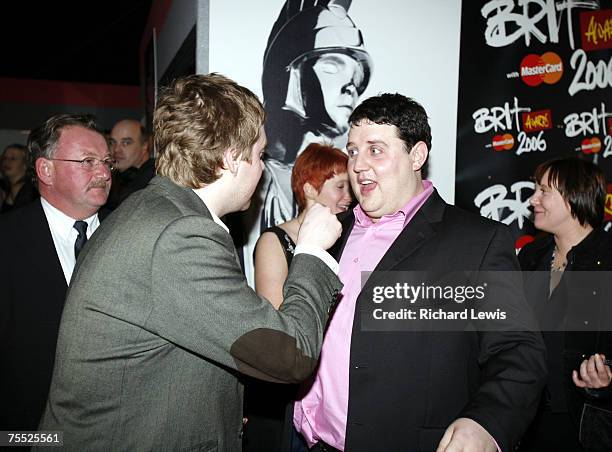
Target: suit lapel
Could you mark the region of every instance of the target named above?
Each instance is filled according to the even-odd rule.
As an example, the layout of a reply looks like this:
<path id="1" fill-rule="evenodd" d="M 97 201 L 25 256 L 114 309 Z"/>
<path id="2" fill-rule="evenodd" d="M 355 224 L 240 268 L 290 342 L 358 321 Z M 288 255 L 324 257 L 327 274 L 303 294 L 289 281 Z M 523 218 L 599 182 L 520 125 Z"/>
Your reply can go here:
<path id="1" fill-rule="evenodd" d="M 355 220 L 353 211 L 351 210 L 343 214 L 339 215 L 338 218 L 342 226 L 342 232 L 340 237 L 332 247 L 328 251 L 330 255 L 331 255 L 339 262 L 343 251 L 345 247 L 351 232 L 354 225 Z"/>
<path id="2" fill-rule="evenodd" d="M 431 240 L 436 234 L 435 223 L 440 222 L 442 219 L 446 205 L 435 189 L 424 205 L 420 208 L 391 245 L 374 270 L 374 272 L 391 271 L 399 265 L 408 260 L 423 246 Z M 369 278 L 362 289 L 361 293 L 369 293 L 374 285 L 378 284 L 377 278 Z M 420 262 L 414 261 L 409 265 L 403 264 L 400 270 L 404 271 L 412 269 L 419 270 L 419 266 Z M 342 245 L 342 250 L 347 242 L 346 237 Z M 357 303 L 360 304 L 359 296 Z"/>
<path id="3" fill-rule="evenodd" d="M 404 228 L 400 234 L 382 258 L 376 267 L 374 271 L 386 271 L 391 270 L 403 261 L 408 259 L 429 240 L 435 235 L 435 231 L 425 216 L 419 211 Z"/>
<path id="4" fill-rule="evenodd" d="M 67 288 L 67 285 L 61 265 L 53 240 L 48 222 L 41 204 L 39 200 L 32 203 L 32 208 L 29 214 L 30 218 L 24 226 L 28 228 L 28 235 L 31 241 L 28 247 L 31 262 L 35 266 L 44 274 L 49 275 L 49 279 L 57 283 L 52 290 L 63 301 L 63 297 Z"/>

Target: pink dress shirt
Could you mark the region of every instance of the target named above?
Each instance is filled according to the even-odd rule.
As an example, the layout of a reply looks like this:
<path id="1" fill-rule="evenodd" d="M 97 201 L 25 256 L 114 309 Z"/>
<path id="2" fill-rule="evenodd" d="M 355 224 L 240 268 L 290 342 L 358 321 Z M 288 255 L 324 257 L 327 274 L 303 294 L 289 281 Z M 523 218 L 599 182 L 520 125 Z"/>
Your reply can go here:
<path id="1" fill-rule="evenodd" d="M 339 277 L 344 285 L 339 303 L 327 329 L 322 348 L 319 367 L 313 385 L 303 398 L 295 403 L 294 418 L 294 425 L 302 434 L 310 446 L 322 441 L 340 450 L 344 450 L 348 405 L 349 381 L 349 363 L 352 329 L 356 300 L 361 290 L 361 272 L 373 271 L 388 249 L 433 191 L 432 183 L 424 179 L 423 184 L 424 191 L 410 200 L 403 208 L 394 214 L 384 216 L 375 224 L 358 205 L 354 208 L 355 222 L 341 257 Z"/>

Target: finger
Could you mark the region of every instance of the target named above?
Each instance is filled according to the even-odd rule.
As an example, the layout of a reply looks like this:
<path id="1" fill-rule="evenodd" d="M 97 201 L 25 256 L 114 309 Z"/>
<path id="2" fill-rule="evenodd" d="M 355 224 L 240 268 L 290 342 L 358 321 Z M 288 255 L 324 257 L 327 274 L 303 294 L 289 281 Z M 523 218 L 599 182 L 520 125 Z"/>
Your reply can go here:
<path id="1" fill-rule="evenodd" d="M 587 387 L 590 383 L 590 377 L 589 377 L 587 368 L 588 364 L 587 360 L 585 360 L 581 363 L 580 368 L 580 376 L 583 381 L 587 384 Z"/>
<path id="2" fill-rule="evenodd" d="M 601 387 L 605 387 L 609 385 L 612 380 L 612 372 L 609 366 L 605 364 L 605 354 L 596 354 L 596 368 L 597 366 L 599 380 Z"/>
<path id="3" fill-rule="evenodd" d="M 579 379 L 578 374 L 579 373 L 575 370 L 573 370 L 572 373 L 572 379 L 574 383 L 577 387 L 583 388 L 587 386 L 586 385 L 583 381 Z"/>
<path id="4" fill-rule="evenodd" d="M 454 438 L 451 438 L 451 442 L 448 444 L 444 450 L 444 452 L 465 452 L 470 450 L 469 445 L 465 445 L 464 443 L 463 447 L 456 438 L 455 440 L 456 437 L 452 437 Z"/>
<path id="5" fill-rule="evenodd" d="M 608 382 L 608 374 L 605 366 L 603 360 L 599 354 L 595 354 L 595 366 L 597 374 L 597 379 L 599 380 L 599 384 L 602 386 L 606 385 Z"/>
<path id="6" fill-rule="evenodd" d="M 597 355 L 592 355 L 587 362 L 587 371 L 590 376 L 591 376 L 597 373 L 596 364 L 597 359 Z"/>
<path id="7" fill-rule="evenodd" d="M 436 452 L 446 452 L 447 448 L 451 441 L 453 432 L 455 427 L 451 424 L 446 430 L 436 450 Z"/>
<path id="8" fill-rule="evenodd" d="M 591 379 L 593 388 L 600 388 L 608 385 L 609 381 L 608 374 L 605 368 L 605 366 L 599 354 L 595 354 L 593 358 L 595 372 L 590 374 Z"/>

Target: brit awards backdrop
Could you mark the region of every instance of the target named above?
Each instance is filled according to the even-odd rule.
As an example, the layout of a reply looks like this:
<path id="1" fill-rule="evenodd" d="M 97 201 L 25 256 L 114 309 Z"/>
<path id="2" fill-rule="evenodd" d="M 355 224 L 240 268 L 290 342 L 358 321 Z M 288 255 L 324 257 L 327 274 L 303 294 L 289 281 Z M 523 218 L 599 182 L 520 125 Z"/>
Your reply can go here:
<path id="1" fill-rule="evenodd" d="M 512 226 L 519 249 L 535 232 L 530 219 L 529 198 L 534 191 L 533 171 L 539 163 L 556 157 L 576 155 L 600 165 L 606 174 L 608 182 L 612 182 L 612 0 L 492 0 L 481 2 L 462 2 L 461 50 L 460 54 L 455 199 L 457 205 Z M 606 221 L 612 220 L 612 184 L 607 184 Z"/>

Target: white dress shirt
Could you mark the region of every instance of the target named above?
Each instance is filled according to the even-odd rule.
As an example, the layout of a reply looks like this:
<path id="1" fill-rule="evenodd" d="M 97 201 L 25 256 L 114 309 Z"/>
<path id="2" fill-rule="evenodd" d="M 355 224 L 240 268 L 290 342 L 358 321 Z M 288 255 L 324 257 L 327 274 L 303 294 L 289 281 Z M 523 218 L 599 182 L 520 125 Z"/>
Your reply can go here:
<path id="1" fill-rule="evenodd" d="M 69 284 L 74 268 L 76 261 L 74 251 L 75 242 L 78 235 L 77 230 L 73 227 L 76 220 L 70 217 L 52 205 L 41 196 L 41 202 L 50 230 L 55 247 L 67 284 Z M 83 220 L 88 223 L 87 234 L 88 240 L 100 224 L 97 213 Z"/>

